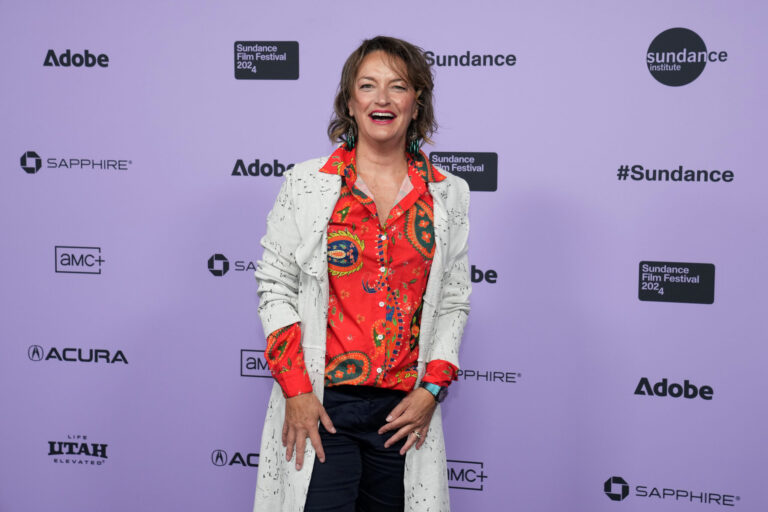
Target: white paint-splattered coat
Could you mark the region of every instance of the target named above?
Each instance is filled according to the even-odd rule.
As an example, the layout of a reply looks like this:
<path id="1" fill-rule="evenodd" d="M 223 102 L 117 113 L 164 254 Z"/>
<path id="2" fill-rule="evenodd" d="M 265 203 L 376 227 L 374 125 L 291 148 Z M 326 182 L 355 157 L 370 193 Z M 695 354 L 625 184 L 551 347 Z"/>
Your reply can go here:
<path id="1" fill-rule="evenodd" d="M 267 220 L 267 232 L 262 241 L 264 252 L 255 272 L 260 300 L 259 312 L 265 335 L 297 321 L 301 321 L 303 354 L 314 392 L 323 401 L 329 283 L 327 268 L 327 226 L 340 193 L 342 177 L 318 172 L 327 161 L 327 157 L 304 161 L 285 173 L 285 180 Z M 419 379 L 423 376 L 426 362 L 435 359 L 445 360 L 457 366 L 459 347 L 469 309 L 470 280 L 467 256 L 469 189 L 465 181 L 440 170 L 448 179 L 428 184 L 434 203 L 435 254 L 424 296 L 420 331 L 418 367 Z M 281 388 L 274 383 L 262 434 L 254 512 L 303 512 L 316 451 L 308 441 L 305 453 L 305 463 L 300 471 L 296 471 L 295 462 L 287 462 L 281 440 L 285 403 Z M 447 472 L 440 406 L 435 411 L 426 440 L 420 450 L 411 449 L 407 452 L 404 478 L 406 512 L 449 512 Z"/>

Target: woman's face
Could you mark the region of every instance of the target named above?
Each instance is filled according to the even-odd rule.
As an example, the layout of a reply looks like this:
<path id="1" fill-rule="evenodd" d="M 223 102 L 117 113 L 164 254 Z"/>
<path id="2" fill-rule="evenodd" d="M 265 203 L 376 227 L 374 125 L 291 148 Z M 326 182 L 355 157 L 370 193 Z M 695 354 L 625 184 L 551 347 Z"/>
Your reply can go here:
<path id="1" fill-rule="evenodd" d="M 350 115 L 355 119 L 358 129 L 358 141 L 364 144 L 378 146 L 400 145 L 405 149 L 405 140 L 409 124 L 418 116 L 417 97 L 416 92 L 397 70 L 406 68 L 403 64 L 396 69 L 391 66 L 399 61 L 392 62 L 391 58 L 382 51 L 376 51 L 367 55 L 362 61 L 353 85 L 351 98 L 348 104 Z"/>

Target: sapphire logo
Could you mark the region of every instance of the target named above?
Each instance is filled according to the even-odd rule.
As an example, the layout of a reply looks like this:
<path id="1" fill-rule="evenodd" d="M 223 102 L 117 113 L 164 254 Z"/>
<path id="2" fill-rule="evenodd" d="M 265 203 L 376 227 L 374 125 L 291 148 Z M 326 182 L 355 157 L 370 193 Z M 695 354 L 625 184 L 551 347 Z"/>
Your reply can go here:
<path id="1" fill-rule="evenodd" d="M 21 156 L 20 160 L 21 168 L 29 174 L 35 174 L 41 169 L 42 165 L 42 161 L 40 156 L 34 151 L 27 151 Z"/>
<path id="2" fill-rule="evenodd" d="M 223 254 L 217 253 L 208 258 L 208 269 L 212 275 L 219 277 L 225 275 L 229 270 L 229 261 Z"/>
<path id="3" fill-rule="evenodd" d="M 604 491 L 606 495 L 609 498 L 614 501 L 621 501 L 627 498 L 629 494 L 629 485 L 622 477 L 614 476 L 605 481 L 604 486 Z"/>

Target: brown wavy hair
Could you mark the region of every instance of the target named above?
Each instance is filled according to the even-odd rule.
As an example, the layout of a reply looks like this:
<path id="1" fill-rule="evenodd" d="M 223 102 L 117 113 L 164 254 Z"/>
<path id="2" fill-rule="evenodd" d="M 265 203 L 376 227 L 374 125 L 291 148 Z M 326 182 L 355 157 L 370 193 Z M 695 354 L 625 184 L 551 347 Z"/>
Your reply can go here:
<path id="1" fill-rule="evenodd" d="M 434 113 L 433 98 L 434 81 L 432 71 L 421 48 L 403 40 L 385 36 L 379 36 L 366 40 L 349 56 L 344 65 L 334 104 L 334 111 L 327 130 L 331 142 L 345 142 L 350 126 L 357 139 L 357 125 L 349 113 L 348 105 L 359 68 L 365 57 L 375 51 L 382 51 L 392 59 L 393 68 L 403 71 L 405 80 L 416 90 L 418 110 L 417 119 L 411 121 L 408 134 L 415 129 L 418 138 L 432 144 L 430 136 L 436 132 L 437 126 Z"/>

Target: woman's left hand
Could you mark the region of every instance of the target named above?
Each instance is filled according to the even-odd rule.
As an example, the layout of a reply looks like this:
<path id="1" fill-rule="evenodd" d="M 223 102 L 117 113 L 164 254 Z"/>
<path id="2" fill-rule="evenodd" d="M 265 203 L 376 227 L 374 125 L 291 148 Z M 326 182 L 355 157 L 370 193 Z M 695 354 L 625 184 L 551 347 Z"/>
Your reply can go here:
<path id="1" fill-rule="evenodd" d="M 433 413 L 437 404 L 432 394 L 423 388 L 416 388 L 407 395 L 390 413 L 386 419 L 387 423 L 377 433 L 382 434 L 388 431 L 400 429 L 383 445 L 387 448 L 407 436 L 407 440 L 399 454 L 404 455 L 415 444 L 418 450 L 426 439 Z"/>

